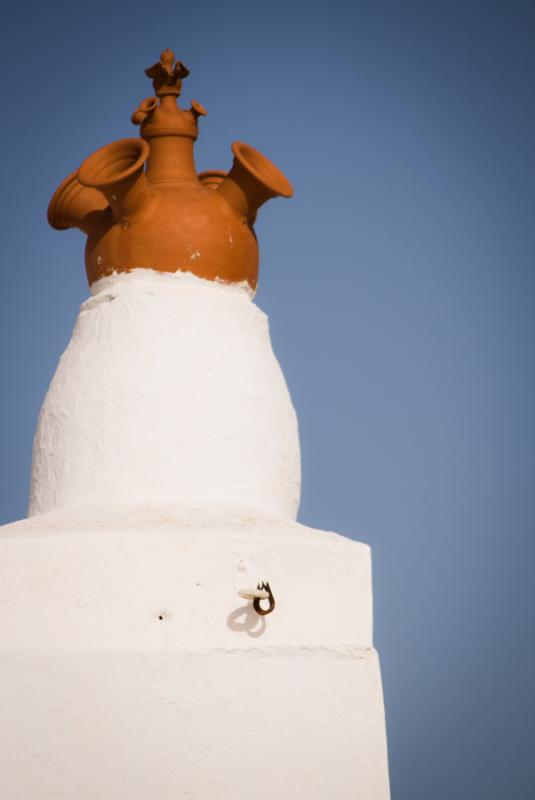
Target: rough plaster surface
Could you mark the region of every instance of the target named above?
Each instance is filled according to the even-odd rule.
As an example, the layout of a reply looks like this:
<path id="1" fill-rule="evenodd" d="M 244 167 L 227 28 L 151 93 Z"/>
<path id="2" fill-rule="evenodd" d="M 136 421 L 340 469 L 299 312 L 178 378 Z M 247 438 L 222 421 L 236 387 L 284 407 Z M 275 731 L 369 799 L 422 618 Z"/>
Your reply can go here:
<path id="1" fill-rule="evenodd" d="M 174 503 L 216 503 L 257 508 L 295 518 L 300 495 L 300 458 L 296 417 L 283 376 L 271 346 L 267 317 L 252 301 L 249 291 L 240 286 L 226 286 L 179 273 L 175 275 L 140 270 L 103 279 L 92 286 L 92 297 L 82 305 L 70 343 L 63 354 L 42 407 L 34 442 L 30 515 L 87 504 Z"/>
<path id="2" fill-rule="evenodd" d="M 14 647 L 33 649 L 61 649 L 68 645 L 83 650 L 125 648 L 180 652 L 235 649 L 254 650 L 260 642 L 263 649 L 336 648 L 351 651 L 372 647 L 371 573 L 369 548 L 333 533 L 318 532 L 293 522 L 235 515 L 204 526 L 171 509 L 164 515 L 144 510 L 132 511 L 114 520 L 112 512 L 96 518 L 112 517 L 102 529 L 88 513 L 84 523 L 76 513 L 42 515 L 4 527 L 0 539 L 0 601 L 3 636 Z M 277 602 L 276 612 L 265 618 L 259 617 L 248 603 L 237 596 L 240 589 L 255 587 L 261 578 L 269 581 Z"/>
<path id="3" fill-rule="evenodd" d="M 0 765 L 3 776 L 3 800 L 33 800 L 51 797 L 72 800 L 269 800 L 374 800 L 388 797 L 379 673 L 375 652 L 369 651 L 360 658 L 342 659 L 330 654 L 267 657 L 263 654 L 187 655 L 116 652 L 75 654 L 36 653 L 0 656 L 3 686 L 7 682 L 19 700 L 6 706 L 0 731 Z M 34 738 L 9 735 L 11 730 L 21 731 L 21 720 L 34 726 Z"/>
<path id="4" fill-rule="evenodd" d="M 3 527 L 0 532 L 0 603 L 3 631 L 0 649 L 0 771 L 3 800 L 30 800 L 50 796 L 81 800 L 156 797 L 160 800 L 270 800 L 274 798 L 387 800 L 388 792 L 384 714 L 378 661 L 372 646 L 370 555 L 368 546 L 277 518 L 215 514 L 208 520 L 170 508 L 157 510 L 143 508 L 120 513 L 114 510 L 51 513 Z M 255 584 L 260 577 L 269 580 L 277 602 L 274 613 L 262 619 L 237 592 Z"/>
<path id="5" fill-rule="evenodd" d="M 61 360 L 44 403 L 35 437 L 30 518 L 0 529 L 0 708 L 0 797 L 4 800 L 37 800 L 46 796 L 76 800 L 287 800 L 387 800 L 389 793 L 383 701 L 378 660 L 372 646 L 372 597 L 369 547 L 332 533 L 313 530 L 294 522 L 300 490 L 299 453 L 296 419 L 281 371 L 271 350 L 267 321 L 242 287 L 227 287 L 187 276 L 160 276 L 145 271 L 102 280 L 82 307 L 72 340 Z M 277 603 L 273 613 L 263 618 L 238 593 L 262 580 L 269 581 Z"/>

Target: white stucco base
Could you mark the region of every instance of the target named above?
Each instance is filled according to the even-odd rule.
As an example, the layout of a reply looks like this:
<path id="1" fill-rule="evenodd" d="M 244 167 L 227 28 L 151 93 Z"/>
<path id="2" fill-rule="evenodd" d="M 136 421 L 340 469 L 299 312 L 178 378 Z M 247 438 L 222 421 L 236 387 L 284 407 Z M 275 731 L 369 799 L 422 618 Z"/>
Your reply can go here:
<path id="1" fill-rule="evenodd" d="M 372 602 L 369 547 L 335 535 L 296 524 L 300 487 L 300 459 L 296 417 L 284 379 L 272 350 L 267 319 L 242 286 L 226 286 L 185 275 L 164 275 L 142 270 L 101 280 L 83 305 L 44 402 L 34 440 L 30 518 L 0 529 L 0 799 L 37 800 L 46 797 L 86 800 L 387 800 L 388 786 L 384 716 L 378 661 L 372 646 Z M 269 581 L 277 604 L 270 616 L 261 616 L 237 593 L 261 581 Z"/>
<path id="2" fill-rule="evenodd" d="M 71 800 L 148 800 L 238 800 L 288 798 L 295 800 L 334 800 L 387 798 L 378 668 L 374 650 L 344 658 L 331 654 L 265 654 L 261 652 L 245 654 L 152 654 L 130 652 L 43 654 L 2 657 L 2 679 L 20 699 L 3 710 L 0 732 L 3 800 L 36 800 L 51 796 Z M 32 724 L 33 735 L 13 738 L 7 730 L 21 729 L 21 718 Z"/>
<path id="3" fill-rule="evenodd" d="M 0 604 L 3 632 L 0 648 L 0 770 L 3 800 L 34 800 L 47 796 L 87 800 L 143 799 L 174 800 L 271 800 L 275 798 L 384 800 L 389 797 L 383 705 L 378 661 L 372 643 L 370 560 L 368 547 L 331 533 L 316 531 L 286 520 L 240 513 L 229 516 L 166 508 L 115 513 L 109 510 L 46 514 L 4 527 L 0 533 Z M 268 579 L 278 604 L 271 615 L 261 618 L 237 592 Z"/>

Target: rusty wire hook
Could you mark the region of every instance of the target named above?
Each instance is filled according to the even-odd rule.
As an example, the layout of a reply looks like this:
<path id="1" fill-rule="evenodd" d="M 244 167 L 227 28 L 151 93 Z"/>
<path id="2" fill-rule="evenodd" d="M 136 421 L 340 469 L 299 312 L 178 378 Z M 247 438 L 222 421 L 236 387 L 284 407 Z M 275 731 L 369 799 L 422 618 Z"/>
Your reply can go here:
<path id="1" fill-rule="evenodd" d="M 264 598 L 269 600 L 269 606 L 267 609 L 263 609 L 260 604 L 263 598 L 255 597 L 253 601 L 253 606 L 256 612 L 260 615 L 264 616 L 270 614 L 274 610 L 276 603 L 268 582 L 260 582 L 256 585 L 258 590 L 268 592 L 268 598 Z"/>

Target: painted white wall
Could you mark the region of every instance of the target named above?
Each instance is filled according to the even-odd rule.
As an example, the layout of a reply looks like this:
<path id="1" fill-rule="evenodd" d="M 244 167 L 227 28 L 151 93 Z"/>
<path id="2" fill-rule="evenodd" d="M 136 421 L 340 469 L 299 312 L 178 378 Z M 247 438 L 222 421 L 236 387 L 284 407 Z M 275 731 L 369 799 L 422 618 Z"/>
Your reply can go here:
<path id="1" fill-rule="evenodd" d="M 147 800 L 287 800 L 387 800 L 389 793 L 384 715 L 379 666 L 372 644 L 372 597 L 369 547 L 334 534 L 313 530 L 295 522 L 301 482 L 296 418 L 281 371 L 271 349 L 267 321 L 244 288 L 224 286 L 195 278 L 139 271 L 100 281 L 81 310 L 71 341 L 58 366 L 40 416 L 34 446 L 30 518 L 0 529 L 0 708 L 0 795 L 3 800 L 37 800 L 47 795 L 75 800 Z M 272 614 L 261 618 L 238 592 L 269 580 L 277 604 Z"/>
<path id="2" fill-rule="evenodd" d="M 300 458 L 296 417 L 282 373 L 272 350 L 267 318 L 252 301 L 248 289 L 237 285 L 227 286 L 182 273 L 170 274 L 140 270 L 103 279 L 92 286 L 92 297 L 82 305 L 70 343 L 59 363 L 41 411 L 34 442 L 30 515 L 62 508 L 109 504 L 162 503 L 256 508 L 292 518 L 296 516 L 300 493 Z"/>
<path id="3" fill-rule="evenodd" d="M 370 558 L 368 546 L 277 518 L 233 514 L 207 520 L 170 508 L 129 511 L 54 512 L 7 526 L 0 532 L 2 643 L 0 647 L 0 781 L 3 800 L 36 800 L 48 795 L 76 799 L 236 800 L 290 798 L 297 800 L 387 800 L 388 786 L 384 716 L 378 659 L 372 645 Z M 269 580 L 276 602 L 274 612 L 261 618 L 237 591 L 254 586 L 260 578 Z"/>
<path id="4" fill-rule="evenodd" d="M 68 645 L 84 650 L 123 649 L 190 651 L 272 648 L 290 649 L 334 648 L 363 650 L 372 647 L 371 569 L 369 547 L 332 533 L 314 530 L 294 522 L 237 513 L 211 518 L 174 508 L 161 508 L 118 512 L 112 508 L 96 513 L 73 511 L 36 516 L 2 528 L 0 555 L 2 566 L 0 605 L 5 611 L 2 620 L 2 637 L 18 649 L 63 649 Z M 239 589 L 254 588 L 262 578 L 269 581 L 276 597 L 276 611 L 262 619 L 238 595 Z M 251 610 L 250 619 L 227 617 L 238 608 Z M 251 636 L 236 635 L 253 620 L 259 624 Z"/>

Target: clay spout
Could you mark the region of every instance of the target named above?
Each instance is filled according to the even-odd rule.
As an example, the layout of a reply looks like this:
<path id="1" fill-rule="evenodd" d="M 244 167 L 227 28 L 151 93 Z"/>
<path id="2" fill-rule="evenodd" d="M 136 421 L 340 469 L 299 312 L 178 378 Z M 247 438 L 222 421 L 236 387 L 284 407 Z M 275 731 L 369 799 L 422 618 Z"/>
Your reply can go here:
<path id="1" fill-rule="evenodd" d="M 78 181 L 76 172 L 73 172 L 63 180 L 54 193 L 48 207 L 47 217 L 50 225 L 57 230 L 61 230 L 76 227 L 89 234 L 94 222 L 109 205 L 102 193 L 93 188 L 87 188 Z"/>
<path id="2" fill-rule="evenodd" d="M 144 165 L 149 155 L 149 145 L 143 139 L 129 138 L 116 141 L 99 149 L 85 160 L 80 167 L 77 174 L 78 180 L 83 186 L 101 192 L 109 203 L 116 221 L 132 216 L 149 205 L 154 196 L 144 172 Z"/>
<path id="3" fill-rule="evenodd" d="M 273 163 L 257 150 L 242 142 L 234 142 L 231 147 L 234 154 L 234 160 L 232 168 L 216 189 L 236 212 L 252 224 L 258 208 L 270 198 L 280 196 L 290 198 L 293 194 L 293 189 L 291 184 L 285 176 Z"/>

